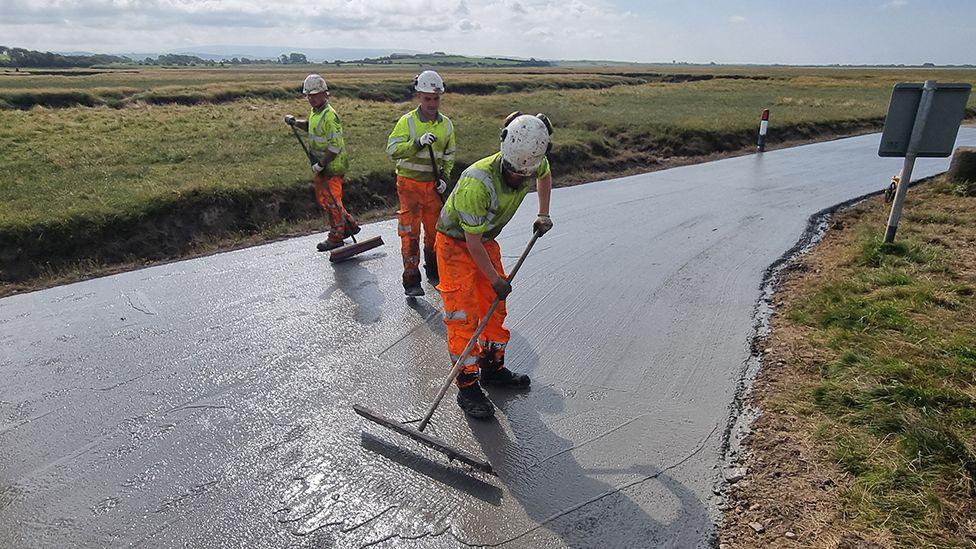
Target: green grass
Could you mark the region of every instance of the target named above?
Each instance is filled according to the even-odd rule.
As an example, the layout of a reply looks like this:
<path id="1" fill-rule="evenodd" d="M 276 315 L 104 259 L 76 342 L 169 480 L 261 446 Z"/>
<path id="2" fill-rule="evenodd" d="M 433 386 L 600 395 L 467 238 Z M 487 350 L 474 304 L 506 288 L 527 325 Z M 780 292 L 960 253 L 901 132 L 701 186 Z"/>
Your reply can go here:
<path id="1" fill-rule="evenodd" d="M 249 72 L 200 69 L 201 75 L 186 69 L 172 72 L 156 69 L 151 71 L 129 72 L 107 72 L 80 76 L 82 71 L 58 71 L 54 74 L 28 76 L 7 74 L 7 78 L 0 80 L 0 99 L 11 108 L 29 109 L 34 106 L 57 108 L 80 106 L 101 106 L 122 107 L 136 103 L 193 105 L 251 99 L 286 99 L 300 96 L 300 86 L 305 73 L 265 70 L 256 70 Z M 621 85 L 634 85 L 663 77 L 659 75 L 631 76 L 608 74 L 494 74 L 459 74 L 448 83 L 451 93 L 478 95 L 547 89 L 601 89 Z M 412 74 L 378 71 L 365 75 L 349 71 L 334 72 L 327 67 L 331 96 L 339 98 L 353 98 L 377 101 L 404 101 L 412 99 Z"/>
<path id="2" fill-rule="evenodd" d="M 968 250 L 976 237 L 976 219 L 963 213 L 973 211 L 974 199 L 962 199 L 932 190 L 911 190 L 923 196 L 906 206 L 914 221 L 903 219 L 896 244 L 884 244 L 879 236 L 884 223 L 881 214 L 860 217 L 844 261 L 804 299 L 787 311 L 788 318 L 812 328 L 814 337 L 835 357 L 820 366 L 820 379 L 807 396 L 822 419 L 817 434 L 827 457 L 854 480 L 843 493 L 843 514 L 855 525 L 892 541 L 896 547 L 972 547 L 972 523 L 967 526 L 965 514 L 975 511 L 972 500 L 976 495 L 976 301 L 973 297 L 976 269 Z M 958 232 L 946 236 L 946 222 Z"/>
<path id="3" fill-rule="evenodd" d="M 401 67 L 336 67 L 328 65 L 299 67 L 198 68 L 91 71 L 50 71 L 36 75 L 3 71 L 0 80 L 0 122 L 0 148 L 3 152 L 0 185 L 0 239 L 8 234 L 12 246 L 26 246 L 23 239 L 52 238 L 82 226 L 111 226 L 113 220 L 146 218 L 195 196 L 240 196 L 308 186 L 309 172 L 297 143 L 281 121 L 284 114 L 306 115 L 308 106 L 297 90 L 307 71 L 324 72 L 334 92 L 333 103 L 343 119 L 351 160 L 349 186 L 372 189 L 389 181 L 393 166 L 384 151 L 386 138 L 397 117 L 415 105 L 407 99 L 414 70 Z M 771 139 L 815 137 L 819 134 L 861 130 L 881 124 L 893 82 L 924 79 L 974 81 L 976 71 L 919 71 L 658 66 L 609 69 L 454 69 L 442 71 L 449 87 L 442 108 L 457 124 L 459 168 L 497 150 L 499 122 L 511 111 L 546 112 L 556 125 L 553 161 L 556 183 L 651 166 L 662 159 L 740 150 L 754 143 L 759 112 L 771 107 Z M 907 323 L 883 310 L 871 310 L 870 322 Z M 39 103 L 57 108 L 29 107 Z"/>
<path id="4" fill-rule="evenodd" d="M 81 108 L 0 112 L 0 143 L 5 151 L 4 178 L 0 188 L 0 228 L 50 222 L 75 216 L 95 217 L 120 213 L 136 214 L 154 201 L 201 189 L 271 188 L 306 181 L 307 173 L 293 138 L 279 120 L 286 113 L 304 114 L 308 107 L 296 93 L 293 99 L 246 98 L 246 90 L 274 74 L 280 94 L 288 96 L 284 82 L 299 83 L 303 71 L 286 70 L 237 71 L 241 84 L 213 83 L 215 71 L 155 70 L 141 75 L 38 76 L 43 81 L 57 81 L 62 94 L 80 94 L 87 80 L 102 94 L 141 96 L 145 101 L 123 109 Z M 695 154 L 694 147 L 707 150 L 722 146 L 727 135 L 738 132 L 746 142 L 752 139 L 758 111 L 772 105 L 773 129 L 880 119 L 887 104 L 888 83 L 841 85 L 833 78 L 801 76 L 791 80 L 777 77 L 773 80 L 709 80 L 686 83 L 619 86 L 600 90 L 542 90 L 491 95 L 445 95 L 444 109 L 457 123 L 461 163 L 469 163 L 494 150 L 499 122 L 509 111 L 547 112 L 556 124 L 557 178 L 565 164 L 590 157 L 610 157 L 622 150 L 652 149 L 651 154 Z M 395 118 L 413 105 L 338 97 L 332 100 L 345 123 L 352 160 L 351 178 L 362 178 L 392 170 L 382 149 Z M 181 94 L 201 82 L 200 100 L 221 92 L 242 94 L 245 98 L 228 103 L 190 105 L 149 105 L 178 80 Z M 385 73 L 339 72 L 335 86 L 365 86 L 370 79 L 380 87 L 391 82 Z M 482 73 L 461 73 L 453 78 L 474 84 L 488 78 Z M 513 81 L 554 78 L 549 73 L 505 76 Z M 110 78 L 126 86 L 106 87 Z M 9 77 L 5 77 L 0 83 L 13 90 Z"/>
<path id="5" fill-rule="evenodd" d="M 970 197 L 976 197 L 976 181 L 963 181 L 956 183 L 953 187 L 953 192 L 959 196 Z"/>

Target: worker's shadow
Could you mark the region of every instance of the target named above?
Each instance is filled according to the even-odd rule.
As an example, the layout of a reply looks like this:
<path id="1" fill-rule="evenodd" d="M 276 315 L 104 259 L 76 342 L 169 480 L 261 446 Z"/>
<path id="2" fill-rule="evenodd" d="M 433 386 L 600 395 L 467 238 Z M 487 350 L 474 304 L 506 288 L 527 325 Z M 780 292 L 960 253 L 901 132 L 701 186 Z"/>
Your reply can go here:
<path id="1" fill-rule="evenodd" d="M 334 293 L 339 290 L 355 304 L 353 315 L 354 320 L 361 324 L 366 325 L 378 322 L 382 316 L 385 297 L 378 285 L 378 279 L 364 264 L 369 261 L 369 257 L 355 257 L 348 260 L 332 264 L 333 282 L 318 298 L 322 300 L 328 300 L 332 298 Z"/>
<path id="2" fill-rule="evenodd" d="M 437 336 L 442 344 L 447 340 L 446 326 L 444 324 L 442 319 L 443 307 L 439 300 L 434 301 L 436 297 L 432 296 L 428 299 L 407 299 L 407 305 L 417 313 L 424 321 L 431 334 Z M 432 293 L 437 294 L 436 289 Z"/>
<path id="3" fill-rule="evenodd" d="M 499 542 L 512 547 L 537 545 L 552 532 L 567 546 L 577 548 L 634 547 L 694 547 L 708 539 L 712 524 L 705 507 L 693 492 L 655 465 L 643 464 L 619 468 L 586 468 L 579 464 L 570 449 L 575 443 L 554 433 L 543 418 L 564 412 L 564 395 L 552 386 L 535 380 L 530 392 L 493 389 L 488 392 L 500 415 L 506 415 L 513 439 L 508 435 L 498 421 L 467 420 L 482 450 L 499 475 L 500 479 L 539 529 L 528 528 L 521 534 Z M 678 505 L 678 509 L 666 509 L 659 500 L 652 504 L 668 521 L 653 519 L 628 493 L 649 493 L 638 485 L 651 487 L 654 483 L 669 492 Z M 513 370 L 530 374 L 536 369 L 538 358 L 523 338 L 514 333 L 508 349 L 519 354 L 511 366 Z M 598 479 L 598 475 L 613 475 L 621 479 L 615 486 Z M 612 443 L 610 437 L 590 444 Z"/>

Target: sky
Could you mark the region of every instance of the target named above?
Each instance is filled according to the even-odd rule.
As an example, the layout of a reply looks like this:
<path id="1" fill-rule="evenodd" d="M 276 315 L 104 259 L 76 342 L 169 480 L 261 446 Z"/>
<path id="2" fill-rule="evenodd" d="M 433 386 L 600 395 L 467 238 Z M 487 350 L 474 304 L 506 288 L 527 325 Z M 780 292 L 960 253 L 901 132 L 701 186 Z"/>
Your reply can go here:
<path id="1" fill-rule="evenodd" d="M 380 48 L 486 56 L 497 55 L 551 59 L 581 59 L 650 62 L 828 64 L 955 64 L 976 63 L 976 0 L 824 0 L 816 1 L 766 0 L 688 1 L 668 0 L 66 0 L 0 0 L 0 45 L 48 51 L 86 51 L 98 53 L 159 52 L 218 44 L 283 46 L 283 53 L 298 48 Z"/>

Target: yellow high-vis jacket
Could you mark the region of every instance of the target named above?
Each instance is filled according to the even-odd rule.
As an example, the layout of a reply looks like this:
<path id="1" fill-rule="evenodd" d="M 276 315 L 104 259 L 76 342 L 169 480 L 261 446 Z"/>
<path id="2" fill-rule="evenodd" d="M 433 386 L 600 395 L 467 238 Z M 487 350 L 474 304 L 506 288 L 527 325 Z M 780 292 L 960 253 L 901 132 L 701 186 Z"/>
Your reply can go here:
<path id="1" fill-rule="evenodd" d="M 308 120 L 310 147 L 313 153 L 321 159 L 320 153 L 327 150 L 338 155 L 323 167 L 325 175 L 344 175 L 348 168 L 348 158 L 345 148 L 343 130 L 339 116 L 331 105 L 327 105 L 326 107 L 317 112 L 313 109 L 310 113 Z"/>
<path id="2" fill-rule="evenodd" d="M 387 154 L 396 161 L 396 175 L 420 181 L 434 181 L 434 171 L 430 161 L 430 154 L 426 147 L 418 147 L 416 139 L 429 131 L 437 137 L 432 146 L 441 177 L 449 181 L 455 162 L 456 142 L 453 124 L 447 116 L 439 114 L 437 120 L 427 121 L 421 120 L 419 107 L 403 115 L 398 121 L 388 139 Z"/>

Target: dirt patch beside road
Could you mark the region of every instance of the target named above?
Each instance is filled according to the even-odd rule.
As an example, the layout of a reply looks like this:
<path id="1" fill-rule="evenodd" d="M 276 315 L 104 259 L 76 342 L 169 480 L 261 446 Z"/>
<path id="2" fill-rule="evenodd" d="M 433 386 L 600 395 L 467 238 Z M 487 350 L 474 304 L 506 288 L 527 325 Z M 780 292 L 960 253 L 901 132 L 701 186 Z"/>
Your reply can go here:
<path id="1" fill-rule="evenodd" d="M 894 248 L 880 244 L 888 209 L 877 196 L 834 215 L 824 240 L 782 274 L 773 300 L 776 309 L 750 402 L 762 412 L 744 441 L 746 475 L 732 484 L 719 539 L 722 549 L 762 547 L 884 548 L 933 547 L 973 547 L 976 542 L 976 438 L 972 421 L 976 396 L 972 385 L 976 369 L 976 319 L 973 295 L 976 290 L 976 216 L 972 215 L 976 199 L 956 195 L 953 186 L 937 180 L 912 188 Z"/>

